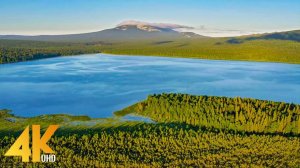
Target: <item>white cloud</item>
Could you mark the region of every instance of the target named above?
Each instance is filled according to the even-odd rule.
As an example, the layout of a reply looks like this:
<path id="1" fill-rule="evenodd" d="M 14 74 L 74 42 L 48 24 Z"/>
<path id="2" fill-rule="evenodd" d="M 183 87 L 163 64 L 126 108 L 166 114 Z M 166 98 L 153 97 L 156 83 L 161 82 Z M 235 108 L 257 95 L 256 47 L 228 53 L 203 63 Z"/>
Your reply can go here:
<path id="1" fill-rule="evenodd" d="M 139 21 L 133 20 L 127 20 L 129 21 L 125 21 L 117 25 L 118 26 L 128 25 L 141 26 L 147 25 L 161 28 L 179 29 L 183 28 L 186 29 L 193 29 L 193 27 L 186 26 L 177 24 L 163 23 L 152 23 Z"/>

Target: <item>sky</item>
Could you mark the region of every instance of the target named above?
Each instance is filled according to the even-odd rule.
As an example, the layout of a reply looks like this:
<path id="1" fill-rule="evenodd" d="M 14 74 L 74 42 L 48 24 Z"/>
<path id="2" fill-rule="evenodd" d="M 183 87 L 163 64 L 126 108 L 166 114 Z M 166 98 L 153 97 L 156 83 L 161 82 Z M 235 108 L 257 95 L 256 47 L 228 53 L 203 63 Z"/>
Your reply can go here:
<path id="1" fill-rule="evenodd" d="M 0 0 L 0 35 L 11 34 L 33 35 L 48 34 L 70 34 L 97 31 L 114 27 L 122 21 L 130 20 L 134 20 L 157 23 L 171 23 L 184 25 L 194 27 L 193 31 L 199 34 L 213 36 L 229 36 L 268 32 L 282 31 L 300 29 L 300 0 Z"/>

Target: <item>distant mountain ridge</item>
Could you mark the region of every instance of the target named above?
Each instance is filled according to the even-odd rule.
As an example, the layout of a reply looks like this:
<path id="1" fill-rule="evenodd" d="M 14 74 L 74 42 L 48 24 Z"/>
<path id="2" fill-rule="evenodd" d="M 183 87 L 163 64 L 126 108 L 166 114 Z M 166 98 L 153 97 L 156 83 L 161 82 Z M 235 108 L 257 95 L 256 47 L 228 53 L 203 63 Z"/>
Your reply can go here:
<path id="1" fill-rule="evenodd" d="M 75 41 L 80 42 L 85 42 L 108 41 L 125 41 L 129 40 L 152 39 L 169 39 L 169 40 L 181 38 L 205 38 L 205 36 L 202 36 L 195 33 L 189 32 L 181 32 L 179 29 L 183 28 L 188 29 L 192 29 L 192 27 L 185 26 L 181 25 L 161 23 L 150 23 L 134 21 L 130 21 L 128 22 L 123 22 L 119 24 L 114 28 L 100 31 L 96 32 L 77 34 L 61 35 L 45 35 L 33 36 L 11 35 L 0 35 L 0 39 L 26 40 L 43 41 L 64 41 L 71 42 Z"/>
<path id="2" fill-rule="evenodd" d="M 246 38 L 247 40 L 264 39 L 269 40 L 267 39 L 273 40 L 271 39 L 280 40 L 288 40 L 300 42 L 300 30 L 295 30 L 293 31 L 279 32 L 264 34 L 257 37 L 250 37 Z"/>
<path id="3" fill-rule="evenodd" d="M 77 34 L 57 35 L 41 35 L 35 36 L 13 35 L 0 35 L 0 39 L 23 40 L 40 41 L 63 42 L 83 42 L 87 43 L 102 42 L 115 42 L 137 40 L 149 40 L 167 41 L 181 39 L 191 39 L 208 38 L 212 37 L 204 36 L 200 35 L 193 32 L 185 32 L 193 29 L 193 27 L 183 25 L 164 23 L 152 23 L 129 20 L 119 24 L 113 28 L 95 32 Z M 292 31 L 280 32 L 244 36 L 228 38 L 227 43 L 233 44 L 237 44 L 253 40 L 288 40 L 300 42 L 300 30 L 296 30 Z"/>

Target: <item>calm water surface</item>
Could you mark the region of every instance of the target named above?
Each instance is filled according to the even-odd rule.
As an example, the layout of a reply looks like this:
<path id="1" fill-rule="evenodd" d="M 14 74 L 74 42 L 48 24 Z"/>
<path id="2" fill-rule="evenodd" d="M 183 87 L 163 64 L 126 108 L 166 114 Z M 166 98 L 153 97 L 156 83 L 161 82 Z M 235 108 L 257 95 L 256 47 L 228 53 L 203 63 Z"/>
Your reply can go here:
<path id="1" fill-rule="evenodd" d="M 42 114 L 51 114 L 62 113 L 76 115 L 87 115 L 91 117 L 111 117 L 114 111 L 119 110 L 138 101 L 145 99 L 149 94 L 167 92 L 176 92 L 203 95 L 230 96 L 231 97 L 237 96 L 288 102 L 292 103 L 300 103 L 300 65 L 272 63 L 243 62 L 239 61 L 221 61 L 189 59 L 135 56 L 118 56 L 101 54 L 76 56 L 62 57 L 10 64 L 0 65 L 0 109 L 6 108 L 13 110 L 13 113 L 20 116 L 36 116 Z"/>

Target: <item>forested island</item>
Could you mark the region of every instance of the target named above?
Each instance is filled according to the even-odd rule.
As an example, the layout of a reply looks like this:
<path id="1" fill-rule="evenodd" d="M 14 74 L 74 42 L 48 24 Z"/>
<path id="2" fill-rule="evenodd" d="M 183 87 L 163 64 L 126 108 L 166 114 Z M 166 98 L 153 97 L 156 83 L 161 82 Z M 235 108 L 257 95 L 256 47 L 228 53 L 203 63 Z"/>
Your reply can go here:
<path id="1" fill-rule="evenodd" d="M 84 116 L 46 115 L 29 118 L 23 118 L 12 115 L 9 110 L 1 110 L 0 115 L 0 128 L 1 136 L 0 145 L 4 148 L 0 148 L 0 158 L 2 165 L 31 166 L 48 167 L 46 166 L 67 167 L 73 166 L 80 167 L 86 166 L 105 167 L 114 167 L 118 166 L 131 167 L 208 167 L 212 166 L 231 167 L 296 167 L 300 165 L 300 105 L 295 104 L 237 97 L 233 98 L 210 96 L 198 96 L 182 94 L 160 94 L 151 95 L 145 100 L 128 107 L 115 113 L 116 117 L 108 119 L 92 119 Z M 25 126 L 37 122 L 46 127 L 49 122 L 62 125 L 49 144 L 56 151 L 57 163 L 42 163 L 38 164 L 18 162 L 21 158 L 4 157 L 3 154 L 13 142 L 15 138 Z M 120 118 L 127 114 L 149 117 L 154 122 L 130 121 L 125 121 Z"/>

